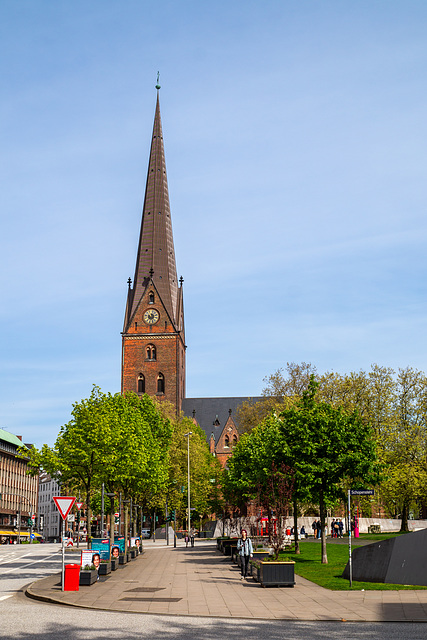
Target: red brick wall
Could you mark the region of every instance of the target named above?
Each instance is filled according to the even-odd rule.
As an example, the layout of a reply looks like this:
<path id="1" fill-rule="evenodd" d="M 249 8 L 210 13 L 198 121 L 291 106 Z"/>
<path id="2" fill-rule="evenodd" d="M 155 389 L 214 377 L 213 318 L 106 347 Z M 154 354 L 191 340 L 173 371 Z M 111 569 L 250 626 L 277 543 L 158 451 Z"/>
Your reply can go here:
<path id="1" fill-rule="evenodd" d="M 181 334 L 175 330 L 157 294 L 153 305 L 148 303 L 148 294 L 152 289 L 148 287 L 127 330 L 122 339 L 122 393 L 129 390 L 137 392 L 138 376 L 141 372 L 145 378 L 145 392 L 149 395 L 172 402 L 180 412 L 182 400 L 185 394 L 185 350 Z M 153 325 L 148 325 L 144 322 L 143 315 L 147 309 L 156 309 L 159 313 L 159 320 Z M 165 394 L 157 394 L 157 378 L 159 373 L 163 374 L 165 382 Z M 147 359 L 146 349 L 149 344 L 156 347 L 156 361 L 151 361 Z"/>

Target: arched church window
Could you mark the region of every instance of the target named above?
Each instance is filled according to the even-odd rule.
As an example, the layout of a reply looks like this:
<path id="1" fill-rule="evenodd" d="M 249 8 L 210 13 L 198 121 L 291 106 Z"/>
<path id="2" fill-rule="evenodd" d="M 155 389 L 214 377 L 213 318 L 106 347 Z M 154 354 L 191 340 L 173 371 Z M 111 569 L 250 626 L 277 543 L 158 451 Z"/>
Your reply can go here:
<path id="1" fill-rule="evenodd" d="M 159 373 L 157 377 L 157 393 L 160 394 L 164 394 L 165 392 L 165 381 L 164 377 L 162 373 Z"/>
<path id="2" fill-rule="evenodd" d="M 145 391 L 145 378 L 143 374 L 141 372 L 138 376 L 137 383 L 137 392 L 140 393 L 144 393 Z"/>
<path id="3" fill-rule="evenodd" d="M 232 446 L 234 447 L 237 443 L 238 439 L 237 441 L 237 437 L 235 434 L 233 437 Z"/>
<path id="4" fill-rule="evenodd" d="M 146 348 L 146 359 L 149 360 L 155 361 L 156 359 L 156 347 L 153 345 L 148 345 Z"/>
<path id="5" fill-rule="evenodd" d="M 149 302 L 150 304 L 154 304 L 155 300 L 153 291 L 152 293 L 151 291 L 149 294 Z"/>
<path id="6" fill-rule="evenodd" d="M 225 445 L 223 445 L 227 448 L 229 448 L 230 444 L 229 436 L 227 434 L 225 437 Z"/>

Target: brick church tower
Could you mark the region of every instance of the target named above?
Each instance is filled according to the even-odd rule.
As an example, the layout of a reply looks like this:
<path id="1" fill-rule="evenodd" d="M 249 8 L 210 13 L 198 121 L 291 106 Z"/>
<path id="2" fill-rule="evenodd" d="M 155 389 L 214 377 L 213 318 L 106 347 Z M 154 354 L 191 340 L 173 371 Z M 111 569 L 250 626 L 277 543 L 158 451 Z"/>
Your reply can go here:
<path id="1" fill-rule="evenodd" d="M 122 374 L 121 393 L 130 390 L 140 394 L 145 393 L 172 402 L 180 413 L 185 392 L 185 346 L 182 277 L 178 283 L 176 267 L 162 131 L 159 98 L 159 88 L 157 84 L 157 99 L 139 241 L 134 279 L 128 281 L 128 293 L 122 337 Z"/>

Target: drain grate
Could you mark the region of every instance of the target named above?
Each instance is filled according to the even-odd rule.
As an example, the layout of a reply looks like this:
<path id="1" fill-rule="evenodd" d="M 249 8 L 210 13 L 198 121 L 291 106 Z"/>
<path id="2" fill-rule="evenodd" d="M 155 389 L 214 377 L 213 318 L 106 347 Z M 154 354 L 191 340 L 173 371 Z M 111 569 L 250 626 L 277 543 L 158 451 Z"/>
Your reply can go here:
<path id="1" fill-rule="evenodd" d="M 124 597 L 119 599 L 121 600 L 119 601 L 128 601 L 151 602 L 155 603 L 156 602 L 167 603 L 178 602 L 183 599 L 181 598 L 158 598 L 154 597 L 152 598 L 146 597 L 148 598 L 140 597 Z"/>
<path id="2" fill-rule="evenodd" d="M 127 589 L 126 592 L 143 592 L 150 593 L 162 590 L 166 589 L 165 588 L 153 587 L 138 587 L 131 589 Z"/>

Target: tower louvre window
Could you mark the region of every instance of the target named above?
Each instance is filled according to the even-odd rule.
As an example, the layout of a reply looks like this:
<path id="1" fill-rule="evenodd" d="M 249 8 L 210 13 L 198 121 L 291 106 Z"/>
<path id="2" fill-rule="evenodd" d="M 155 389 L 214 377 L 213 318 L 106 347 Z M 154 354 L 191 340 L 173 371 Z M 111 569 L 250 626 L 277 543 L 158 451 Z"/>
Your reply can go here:
<path id="1" fill-rule="evenodd" d="M 143 374 L 141 372 L 138 376 L 137 383 L 137 392 L 140 393 L 145 393 L 145 378 Z"/>
<path id="2" fill-rule="evenodd" d="M 155 293 L 151 292 L 149 294 L 149 304 L 154 304 L 155 300 L 154 294 Z"/>
<path id="3" fill-rule="evenodd" d="M 155 361 L 156 359 L 156 347 L 153 345 L 148 345 L 146 348 L 146 359 Z"/>
<path id="4" fill-rule="evenodd" d="M 157 393 L 160 394 L 164 394 L 165 392 L 165 382 L 164 375 L 161 373 L 159 373 L 157 377 Z"/>
<path id="5" fill-rule="evenodd" d="M 225 445 L 223 445 L 227 448 L 229 448 L 230 444 L 229 436 L 227 434 L 225 437 Z"/>

